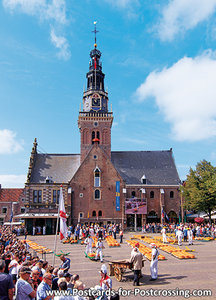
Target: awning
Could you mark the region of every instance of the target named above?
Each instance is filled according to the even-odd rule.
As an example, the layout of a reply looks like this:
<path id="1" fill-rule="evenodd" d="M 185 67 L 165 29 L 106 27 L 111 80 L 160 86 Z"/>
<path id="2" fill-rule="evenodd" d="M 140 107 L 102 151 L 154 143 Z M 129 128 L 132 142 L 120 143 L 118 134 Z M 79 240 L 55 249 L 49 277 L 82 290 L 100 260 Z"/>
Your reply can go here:
<path id="1" fill-rule="evenodd" d="M 56 213 L 25 213 L 23 214 L 22 214 L 14 216 L 14 218 L 26 219 L 31 218 L 57 218 L 58 214 Z"/>
<path id="2" fill-rule="evenodd" d="M 192 214 L 188 214 L 187 215 L 186 214 L 187 218 L 191 218 L 202 217 L 202 218 L 207 214 L 205 212 L 201 212 L 200 213 Z"/>
<path id="3" fill-rule="evenodd" d="M 4 226 L 9 226 L 18 225 L 22 225 L 22 222 L 6 222 L 5 221 Z"/>

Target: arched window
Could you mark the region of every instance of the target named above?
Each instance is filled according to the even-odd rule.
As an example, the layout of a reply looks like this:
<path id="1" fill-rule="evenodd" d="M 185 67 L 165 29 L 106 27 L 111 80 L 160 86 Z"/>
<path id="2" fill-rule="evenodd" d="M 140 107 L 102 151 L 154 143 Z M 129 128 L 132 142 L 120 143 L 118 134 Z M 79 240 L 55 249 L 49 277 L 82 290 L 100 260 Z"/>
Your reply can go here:
<path id="1" fill-rule="evenodd" d="M 99 200 L 100 198 L 100 190 L 96 189 L 94 192 L 95 200 Z"/>
<path id="2" fill-rule="evenodd" d="M 100 173 L 101 173 L 99 168 L 97 166 L 96 169 L 94 171 L 94 186 L 96 187 L 100 187 L 101 183 L 100 177 Z"/>
<path id="3" fill-rule="evenodd" d="M 98 213 L 98 216 L 101 217 L 102 216 L 102 212 L 101 209 Z"/>
<path id="4" fill-rule="evenodd" d="M 94 144 L 93 138 L 94 140 L 95 138 L 95 131 L 93 131 L 92 134 L 92 144 Z"/>
<path id="5" fill-rule="evenodd" d="M 150 198 L 154 198 L 154 191 L 151 191 L 150 194 Z"/>
<path id="6" fill-rule="evenodd" d="M 132 191 L 131 195 L 133 196 L 131 197 L 135 197 L 136 195 L 135 191 Z"/>
<path id="7" fill-rule="evenodd" d="M 176 213 L 175 212 L 171 210 L 168 214 L 169 220 L 169 222 L 173 223 L 173 222 L 177 223 L 179 220 L 179 218 L 178 218 Z"/>
<path id="8" fill-rule="evenodd" d="M 97 131 L 97 138 L 100 139 L 100 133 L 101 132 Z"/>
<path id="9" fill-rule="evenodd" d="M 92 213 L 92 217 L 96 217 L 96 211 L 93 211 Z"/>
<path id="10" fill-rule="evenodd" d="M 174 192 L 172 191 L 170 191 L 170 198 L 174 198 Z"/>

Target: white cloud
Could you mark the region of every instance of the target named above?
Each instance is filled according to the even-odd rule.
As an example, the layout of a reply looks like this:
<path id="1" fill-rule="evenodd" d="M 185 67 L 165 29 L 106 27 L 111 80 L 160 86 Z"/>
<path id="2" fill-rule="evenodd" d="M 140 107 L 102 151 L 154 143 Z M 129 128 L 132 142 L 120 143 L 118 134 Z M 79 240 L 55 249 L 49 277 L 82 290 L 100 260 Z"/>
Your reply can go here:
<path id="1" fill-rule="evenodd" d="M 170 0 L 167 6 L 165 6 L 162 13 L 162 17 L 157 27 L 157 30 L 161 39 L 165 41 L 166 40 L 170 41 L 174 38 L 176 34 L 180 33 L 184 33 L 186 31 L 195 27 L 201 22 L 207 19 L 215 12 L 216 8 L 216 0 Z"/>
<path id="2" fill-rule="evenodd" d="M 2 188 L 23 188 L 26 181 L 26 175 L 0 175 L 0 183 Z"/>
<path id="3" fill-rule="evenodd" d="M 127 8 L 128 6 L 135 5 L 140 2 L 137 0 L 105 0 L 105 1 L 114 6 L 120 8 Z"/>
<path id="4" fill-rule="evenodd" d="M 139 6 L 140 2 L 140 0 L 103 0 L 115 8 L 123 11 L 124 15 L 125 16 L 130 19 L 136 18 L 137 16 L 137 14 L 135 10 L 136 7 Z"/>
<path id="5" fill-rule="evenodd" d="M 64 59 L 69 59 L 70 57 L 69 44 L 65 37 L 56 36 L 54 32 L 54 27 L 62 29 L 68 22 L 66 15 L 66 4 L 65 0 L 3 0 L 3 6 L 11 12 L 21 12 L 28 15 L 33 16 L 37 18 L 41 21 L 49 21 L 51 26 L 51 30 L 50 34 L 53 45 L 58 49 L 61 49 L 57 56 Z"/>
<path id="6" fill-rule="evenodd" d="M 58 54 L 58 57 L 66 60 L 70 58 L 69 44 L 68 43 L 66 38 L 62 36 L 57 36 L 54 29 L 51 29 L 50 38 L 51 36 L 51 41 L 55 46 L 56 48 L 60 50 Z"/>
<path id="7" fill-rule="evenodd" d="M 10 154 L 18 152 L 18 151 L 23 150 L 22 144 L 24 143 L 16 140 L 16 133 L 15 133 L 12 131 L 5 129 L 2 130 L 0 130 L 0 154 Z"/>
<path id="8" fill-rule="evenodd" d="M 145 81 L 136 91 L 136 95 L 140 101 L 144 101 L 147 97 L 154 97 L 161 113 L 164 115 L 166 121 L 172 125 L 172 137 L 177 140 L 182 141 L 197 141 L 211 138 L 216 136 L 216 86 L 215 82 L 216 74 L 216 56 L 214 52 L 210 51 L 206 51 L 200 56 L 193 58 L 185 57 L 180 60 L 169 68 L 165 68 L 161 71 L 155 71 L 150 74 Z"/>
<path id="9" fill-rule="evenodd" d="M 65 24 L 66 22 L 66 7 L 65 0 L 54 0 L 50 1 L 46 0 L 3 0 L 3 6 L 7 9 L 8 9 L 12 12 L 19 10 L 24 13 L 30 15 L 39 17 L 42 20 L 54 20 L 59 23 L 61 24 Z"/>

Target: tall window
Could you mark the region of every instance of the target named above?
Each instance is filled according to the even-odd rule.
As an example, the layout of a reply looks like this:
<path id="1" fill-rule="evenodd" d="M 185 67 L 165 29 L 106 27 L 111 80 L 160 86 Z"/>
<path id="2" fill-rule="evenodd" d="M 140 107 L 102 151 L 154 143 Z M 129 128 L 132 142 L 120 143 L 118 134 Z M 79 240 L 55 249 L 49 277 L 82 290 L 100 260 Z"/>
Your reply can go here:
<path id="1" fill-rule="evenodd" d="M 131 197 L 135 197 L 136 195 L 135 191 L 132 191 L 131 195 L 133 196 Z"/>
<path id="2" fill-rule="evenodd" d="M 7 207 L 3 207 L 2 209 L 2 213 L 5 214 L 7 213 Z"/>
<path id="3" fill-rule="evenodd" d="M 98 215 L 100 218 L 102 216 L 102 212 L 103 211 L 99 210 Z"/>
<path id="4" fill-rule="evenodd" d="M 96 217 L 96 211 L 93 211 L 92 214 L 93 217 Z"/>
<path id="5" fill-rule="evenodd" d="M 96 189 L 94 193 L 95 199 L 96 200 L 100 200 L 100 190 Z"/>
<path id="6" fill-rule="evenodd" d="M 154 191 L 151 191 L 150 194 L 150 198 L 154 198 Z"/>
<path id="7" fill-rule="evenodd" d="M 42 203 L 42 190 L 33 190 L 33 202 L 36 203 Z"/>
<path id="8" fill-rule="evenodd" d="M 170 198 L 174 198 L 174 192 L 172 191 L 170 191 Z"/>
<path id="9" fill-rule="evenodd" d="M 59 204 L 59 202 L 60 190 L 53 190 L 53 203 L 55 203 Z"/>
<path id="10" fill-rule="evenodd" d="M 96 187 L 100 187 L 100 169 L 98 168 L 97 167 L 94 171 L 94 186 Z"/>
<path id="11" fill-rule="evenodd" d="M 100 140 L 100 132 L 98 131 L 95 132 L 94 130 L 92 133 L 92 143 L 93 144 L 96 142 L 94 141 L 93 140 L 96 138 Z M 100 141 L 97 142 L 100 143 Z"/>

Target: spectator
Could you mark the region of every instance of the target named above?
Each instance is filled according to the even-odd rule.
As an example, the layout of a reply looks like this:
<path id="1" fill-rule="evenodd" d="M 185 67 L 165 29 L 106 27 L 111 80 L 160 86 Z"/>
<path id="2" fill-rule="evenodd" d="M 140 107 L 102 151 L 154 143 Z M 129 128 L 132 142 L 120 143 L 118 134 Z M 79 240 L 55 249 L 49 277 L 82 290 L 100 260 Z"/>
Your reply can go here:
<path id="1" fill-rule="evenodd" d="M 63 255 L 61 255 L 60 258 L 62 260 L 62 264 L 60 265 L 60 269 L 64 271 L 64 273 L 67 273 L 70 268 L 70 260 L 69 258 L 65 258 L 65 256 Z"/>
<path id="2" fill-rule="evenodd" d="M 73 286 L 74 288 L 74 286 L 77 280 L 78 282 L 79 279 L 79 275 L 78 274 L 74 274 L 71 279 L 71 282 Z"/>
<path id="3" fill-rule="evenodd" d="M 70 299 L 74 299 L 74 297 L 61 295 L 62 296 L 56 296 L 55 295 L 54 300 L 59 300 Z M 59 285 L 59 290 L 62 291 L 66 291 L 67 289 L 67 283 L 63 281 L 63 283 L 62 281 Z"/>
<path id="4" fill-rule="evenodd" d="M 67 272 L 67 273 L 64 274 L 64 278 L 66 279 L 68 285 L 70 282 L 70 280 L 72 275 L 71 274 Z"/>
<path id="5" fill-rule="evenodd" d="M 10 263 L 8 267 L 9 271 L 10 275 L 11 274 L 14 285 L 15 284 L 17 280 L 18 268 L 19 262 L 18 264 L 19 260 L 19 254 L 17 253 L 15 253 L 14 258 Z"/>
<path id="6" fill-rule="evenodd" d="M 13 291 L 14 287 L 11 276 L 5 273 L 4 274 L 5 268 L 5 262 L 4 260 L 0 260 L 0 299 L 3 300 L 12 300 L 13 298 Z"/>
<path id="7" fill-rule="evenodd" d="M 39 278 L 40 273 L 39 272 L 38 270 L 33 270 L 32 273 L 31 278 L 32 276 L 33 286 L 33 287 L 36 292 L 38 287 L 41 282 Z"/>
<path id="8" fill-rule="evenodd" d="M 36 296 L 36 293 L 33 288 L 33 284 L 31 284 L 28 282 L 30 278 L 31 270 L 30 268 L 26 267 L 21 267 L 20 271 L 19 272 L 20 277 L 17 282 L 16 284 L 16 288 L 15 299 L 18 300 L 26 300 L 37 297 Z"/>
<path id="9" fill-rule="evenodd" d="M 123 243 L 123 230 L 121 228 L 120 233 L 120 243 Z"/>
<path id="10" fill-rule="evenodd" d="M 50 273 L 46 273 L 43 275 L 43 279 L 42 281 L 38 287 L 37 292 L 37 300 L 48 300 L 52 298 L 52 295 L 47 295 L 47 292 L 52 291 L 51 289 L 52 281 L 52 275 Z"/>

